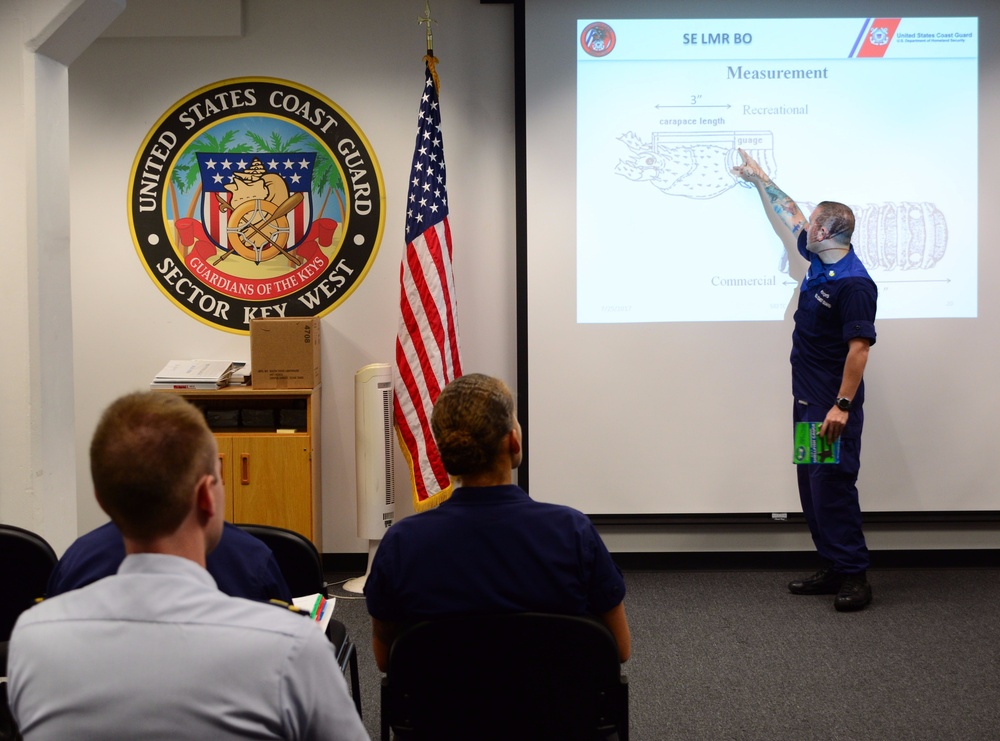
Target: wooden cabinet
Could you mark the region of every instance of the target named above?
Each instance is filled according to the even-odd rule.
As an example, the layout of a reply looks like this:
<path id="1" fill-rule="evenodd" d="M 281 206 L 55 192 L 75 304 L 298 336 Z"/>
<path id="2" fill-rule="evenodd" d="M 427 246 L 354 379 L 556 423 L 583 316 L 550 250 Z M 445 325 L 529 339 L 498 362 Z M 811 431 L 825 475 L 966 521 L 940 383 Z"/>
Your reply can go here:
<path id="1" fill-rule="evenodd" d="M 319 425 L 320 389 L 258 390 L 241 386 L 216 390 L 173 390 L 203 410 L 217 440 L 226 495 L 226 519 L 234 522 L 271 525 L 289 529 L 307 536 L 322 553 L 322 534 Z"/>

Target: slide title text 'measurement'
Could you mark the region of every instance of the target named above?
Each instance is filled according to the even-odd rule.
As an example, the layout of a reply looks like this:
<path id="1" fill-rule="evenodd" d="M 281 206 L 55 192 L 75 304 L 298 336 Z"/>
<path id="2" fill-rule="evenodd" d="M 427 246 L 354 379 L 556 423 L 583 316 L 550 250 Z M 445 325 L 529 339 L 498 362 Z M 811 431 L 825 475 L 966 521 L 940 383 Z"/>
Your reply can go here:
<path id="1" fill-rule="evenodd" d="M 764 80 L 815 79 L 828 79 L 828 69 L 749 69 L 740 65 L 736 67 L 727 66 L 727 79 Z"/>

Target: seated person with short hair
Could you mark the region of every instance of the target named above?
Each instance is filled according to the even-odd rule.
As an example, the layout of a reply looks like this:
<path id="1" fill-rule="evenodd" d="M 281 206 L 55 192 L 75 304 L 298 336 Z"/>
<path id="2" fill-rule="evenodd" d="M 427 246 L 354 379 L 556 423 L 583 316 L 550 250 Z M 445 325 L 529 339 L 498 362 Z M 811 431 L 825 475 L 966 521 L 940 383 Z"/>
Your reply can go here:
<path id="1" fill-rule="evenodd" d="M 37 604 L 21 614 L 11 636 L 8 672 L 10 709 L 26 741 L 73 739 L 81 741 L 116 738 L 163 739 L 368 739 L 329 641 L 313 622 L 284 608 L 222 594 L 205 568 L 206 557 L 222 536 L 225 498 L 215 440 L 198 408 L 176 395 L 143 391 L 112 402 L 100 419 L 90 447 L 91 470 L 98 502 L 122 533 L 127 555 L 116 574 Z"/>
<path id="2" fill-rule="evenodd" d="M 291 603 L 292 595 L 270 548 L 260 540 L 228 522 L 224 522 L 222 536 L 217 546 L 206 557 L 206 568 L 222 592 L 231 596 L 263 601 L 275 599 Z M 113 522 L 109 522 L 81 536 L 73 542 L 59 560 L 49 580 L 46 595 L 50 597 L 85 586 L 117 572 L 126 555 L 124 542 L 121 533 Z"/>
<path id="3" fill-rule="evenodd" d="M 373 646 L 377 665 L 385 671 L 392 642 L 406 624 L 450 616 L 526 612 L 592 616 L 604 623 L 616 639 L 621 661 L 628 660 L 632 644 L 624 608 L 625 582 L 589 518 L 571 507 L 534 501 L 512 482 L 512 472 L 521 462 L 521 430 L 515 414 L 512 393 L 502 381 L 480 374 L 469 374 L 453 381 L 441 392 L 432 412 L 432 429 L 445 469 L 462 484 L 439 507 L 396 522 L 386 533 L 374 557 L 364 591 L 373 626 Z"/>

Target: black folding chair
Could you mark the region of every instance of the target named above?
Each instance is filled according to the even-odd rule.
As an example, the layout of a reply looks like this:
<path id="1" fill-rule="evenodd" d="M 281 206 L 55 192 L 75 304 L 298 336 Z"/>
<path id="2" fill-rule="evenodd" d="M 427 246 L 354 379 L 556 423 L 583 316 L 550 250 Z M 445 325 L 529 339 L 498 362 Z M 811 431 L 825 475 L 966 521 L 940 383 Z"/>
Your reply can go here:
<path id="1" fill-rule="evenodd" d="M 0 525 L 0 677 L 6 677 L 8 641 L 17 618 L 40 598 L 44 596 L 49 577 L 57 562 L 56 554 L 44 538 L 30 531 L 11 525 Z M 15 727 L 7 705 L 6 683 L 0 686 L 0 741 L 11 741 L 22 738 Z"/>
<path id="2" fill-rule="evenodd" d="M 469 739 L 559 741 L 628 739 L 628 681 L 621 671 L 616 641 L 604 625 L 590 618 L 532 613 L 454 618 L 419 623 L 404 629 L 390 648 L 389 665 L 381 687 L 381 739 L 389 741 L 391 732 L 397 740 L 444 741 Z"/>
<path id="3" fill-rule="evenodd" d="M 11 525 L 0 525 L 0 641 L 8 641 L 15 622 L 20 614 L 44 595 L 49 577 L 57 562 L 56 554 L 44 538 L 30 531 Z"/>

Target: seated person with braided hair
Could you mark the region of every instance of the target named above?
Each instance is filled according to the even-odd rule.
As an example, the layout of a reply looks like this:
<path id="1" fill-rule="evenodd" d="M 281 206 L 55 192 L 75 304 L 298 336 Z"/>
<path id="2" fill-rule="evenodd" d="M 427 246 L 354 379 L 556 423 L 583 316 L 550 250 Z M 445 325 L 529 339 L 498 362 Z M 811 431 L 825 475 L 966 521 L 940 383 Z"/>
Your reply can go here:
<path id="1" fill-rule="evenodd" d="M 432 430 L 446 470 L 457 482 L 452 497 L 436 508 L 399 521 L 387 531 L 375 555 L 365 587 L 366 606 L 373 620 L 373 651 L 379 668 L 385 671 L 392 642 L 405 625 L 420 621 L 455 616 L 526 612 L 592 616 L 604 623 L 615 637 L 623 663 L 631 654 L 631 639 L 624 608 L 625 580 L 587 516 L 569 507 L 536 501 L 512 482 L 512 472 L 522 461 L 521 430 L 515 414 L 513 396 L 503 381 L 480 374 L 468 374 L 445 386 L 432 412 Z"/>

